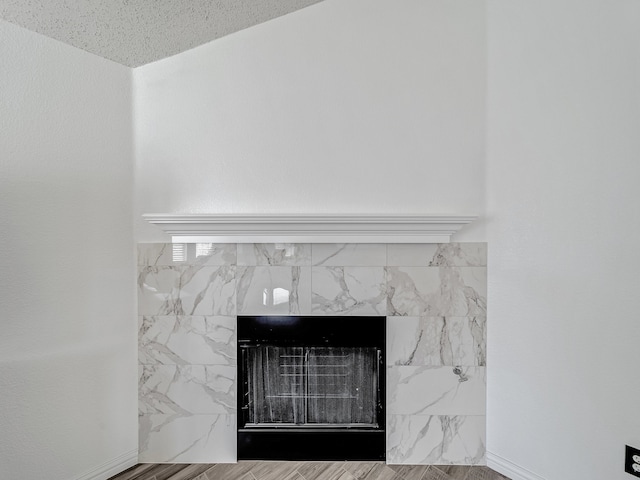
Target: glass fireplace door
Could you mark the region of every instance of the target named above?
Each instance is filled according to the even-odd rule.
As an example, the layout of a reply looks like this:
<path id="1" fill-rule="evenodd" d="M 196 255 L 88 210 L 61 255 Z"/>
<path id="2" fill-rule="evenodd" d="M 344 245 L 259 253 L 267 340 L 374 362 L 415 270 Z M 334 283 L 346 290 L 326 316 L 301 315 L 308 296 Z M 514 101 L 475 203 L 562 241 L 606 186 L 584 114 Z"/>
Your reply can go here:
<path id="1" fill-rule="evenodd" d="M 248 411 L 246 427 L 271 426 L 298 426 L 302 427 L 323 426 L 377 427 L 377 412 L 379 393 L 379 350 L 373 347 L 302 347 L 252 346 L 243 349 L 243 363 L 247 378 L 246 407 Z"/>

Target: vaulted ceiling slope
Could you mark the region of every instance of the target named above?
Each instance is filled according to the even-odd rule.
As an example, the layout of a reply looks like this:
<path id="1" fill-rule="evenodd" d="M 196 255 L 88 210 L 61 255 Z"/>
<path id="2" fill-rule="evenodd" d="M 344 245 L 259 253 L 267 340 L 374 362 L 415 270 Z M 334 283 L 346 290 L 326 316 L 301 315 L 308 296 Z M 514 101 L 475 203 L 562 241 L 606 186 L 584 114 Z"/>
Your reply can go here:
<path id="1" fill-rule="evenodd" d="M 184 51 L 232 33 L 278 17 L 319 2 L 322 0 L 0 0 L 0 18 L 28 29 L 130 67 L 140 66 Z"/>

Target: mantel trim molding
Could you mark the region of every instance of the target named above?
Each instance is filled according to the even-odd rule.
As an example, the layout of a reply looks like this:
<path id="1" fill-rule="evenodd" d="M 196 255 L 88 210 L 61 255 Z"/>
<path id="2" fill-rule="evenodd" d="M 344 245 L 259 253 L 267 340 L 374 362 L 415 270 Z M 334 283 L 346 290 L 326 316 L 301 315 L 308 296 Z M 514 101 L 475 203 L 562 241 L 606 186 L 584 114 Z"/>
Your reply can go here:
<path id="1" fill-rule="evenodd" d="M 447 243 L 451 241 L 451 237 L 464 226 L 475 220 L 478 216 L 468 215 L 346 215 L 252 214 L 144 214 L 143 218 L 172 237 L 172 243 L 353 243 Z"/>

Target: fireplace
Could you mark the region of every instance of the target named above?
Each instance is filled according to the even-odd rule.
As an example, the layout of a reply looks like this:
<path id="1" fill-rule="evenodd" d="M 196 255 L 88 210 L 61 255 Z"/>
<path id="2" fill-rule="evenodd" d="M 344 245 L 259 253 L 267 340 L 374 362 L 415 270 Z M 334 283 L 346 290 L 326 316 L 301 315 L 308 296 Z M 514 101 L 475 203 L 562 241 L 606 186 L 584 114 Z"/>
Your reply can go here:
<path id="1" fill-rule="evenodd" d="M 386 462 L 394 464 L 476 464 L 484 462 L 485 442 L 486 316 L 486 243 L 407 244 L 299 244 L 140 244 L 138 259 L 140 460 L 145 463 L 234 463 L 239 458 L 266 456 L 272 444 L 278 456 L 289 458 L 319 452 L 312 442 L 339 445 L 324 458 L 366 458 L 372 451 L 349 451 L 357 445 L 386 445 Z M 256 409 L 249 418 L 243 357 L 249 354 L 237 353 L 239 315 L 242 345 L 249 345 L 252 338 L 262 345 L 285 348 L 300 346 L 284 325 L 306 315 L 317 322 L 303 328 L 301 334 L 319 324 L 329 329 L 320 334 L 321 341 L 293 354 L 294 362 L 316 353 L 330 340 L 343 339 L 344 347 L 384 346 L 382 329 L 376 327 L 378 320 L 362 316 L 386 316 L 386 343 L 384 375 L 375 375 L 385 405 L 376 406 L 377 426 L 369 426 L 365 414 L 353 420 L 356 425 L 323 425 L 331 422 L 305 410 L 317 400 L 308 398 L 306 408 L 297 400 L 295 418 L 269 417 Z M 259 328 L 243 319 L 248 315 L 282 315 L 279 327 Z M 285 345 L 279 344 L 267 332 L 285 331 Z M 367 334 L 377 335 L 381 343 L 364 341 Z M 467 380 L 463 381 L 453 371 L 459 367 Z M 310 446 L 312 452 L 299 452 L 302 444 Z M 352 438 L 342 435 L 345 430 L 355 433 Z M 287 368 L 305 371 L 295 363 Z M 381 434 L 385 422 L 386 443 Z M 320 414 L 330 408 L 316 407 Z"/>
<path id="2" fill-rule="evenodd" d="M 253 460 L 385 460 L 385 409 L 384 405 L 385 317 L 369 317 L 239 316 L 238 324 L 238 459 Z"/>

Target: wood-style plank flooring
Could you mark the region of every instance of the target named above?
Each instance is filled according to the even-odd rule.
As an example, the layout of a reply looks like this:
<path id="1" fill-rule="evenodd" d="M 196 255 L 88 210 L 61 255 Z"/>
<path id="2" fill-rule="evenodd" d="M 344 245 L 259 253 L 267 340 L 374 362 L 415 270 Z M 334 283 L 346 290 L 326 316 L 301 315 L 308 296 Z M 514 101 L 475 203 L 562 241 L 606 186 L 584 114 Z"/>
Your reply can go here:
<path id="1" fill-rule="evenodd" d="M 242 461 L 236 464 L 139 464 L 108 480 L 508 480 L 506 477 L 486 467 L 476 466 L 427 466 L 387 465 L 383 463 L 367 462 L 262 462 Z"/>

